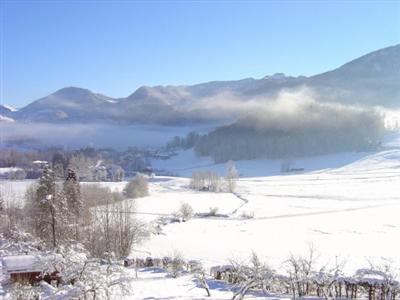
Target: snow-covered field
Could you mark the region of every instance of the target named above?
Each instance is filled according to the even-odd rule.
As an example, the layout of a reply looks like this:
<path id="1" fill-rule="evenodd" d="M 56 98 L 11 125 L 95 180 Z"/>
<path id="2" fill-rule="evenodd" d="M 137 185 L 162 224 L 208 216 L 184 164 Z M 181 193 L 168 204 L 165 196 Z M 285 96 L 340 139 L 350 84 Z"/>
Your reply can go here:
<path id="1" fill-rule="evenodd" d="M 132 282 L 132 293 L 126 296 L 122 295 L 119 299 L 128 300 L 133 300 L 146 299 L 150 300 L 163 299 L 174 299 L 178 300 L 189 299 L 195 299 L 199 300 L 204 299 L 214 300 L 231 299 L 234 291 L 238 288 L 220 281 L 212 280 L 208 281 L 211 293 L 211 297 L 207 297 L 204 289 L 200 287 L 197 280 L 193 276 L 189 274 L 176 278 L 172 278 L 165 271 L 155 268 L 148 268 L 146 269 L 141 269 L 138 273 L 138 278 Z M 251 292 L 245 298 L 250 300 L 255 299 L 280 299 L 284 300 L 291 298 L 283 295 L 265 295 L 261 292 Z"/>
<path id="2" fill-rule="evenodd" d="M 210 265 L 224 262 L 233 257 L 248 257 L 253 250 L 277 267 L 292 253 L 302 253 L 312 242 L 318 249 L 325 260 L 339 256 L 348 259 L 348 268 L 353 269 L 366 264 L 369 258 L 387 257 L 396 259 L 400 250 L 400 245 L 397 241 L 400 234 L 400 221 L 398 217 L 400 210 L 400 150 L 394 149 L 370 155 L 343 167 L 294 175 L 244 178 L 239 180 L 236 195 L 230 194 L 197 193 L 186 190 L 187 179 L 165 179 L 153 183 L 151 196 L 137 200 L 139 211 L 157 213 L 172 211 L 181 200 L 190 203 L 197 212 L 206 212 L 211 205 L 219 207 L 222 213 L 231 212 L 230 218 L 203 218 L 193 219 L 188 222 L 170 224 L 164 228 L 163 234 L 154 236 L 141 247 L 156 256 L 166 255 L 178 250 L 190 259 L 200 259 Z M 240 217 L 243 212 L 254 214 L 254 218 L 245 220 Z"/>
<path id="3" fill-rule="evenodd" d="M 187 222 L 165 225 L 161 234 L 152 236 L 132 251 L 132 255 L 160 257 L 178 252 L 188 259 L 200 259 L 207 266 L 226 263 L 231 258 L 247 259 L 253 250 L 271 265 L 279 269 L 282 263 L 291 253 L 303 254 L 311 243 L 319 250 L 321 265 L 339 257 L 347 260 L 346 271 L 351 272 L 357 268 L 366 266 L 369 260 L 378 260 L 384 257 L 399 262 L 400 244 L 398 240 L 400 233 L 400 151 L 398 135 L 393 135 L 386 143 L 391 146 L 376 153 L 354 153 L 304 159 L 296 161 L 296 166 L 305 167 L 305 172 L 297 174 L 279 174 L 279 161 L 242 161 L 237 163 L 237 168 L 243 176 L 239 179 L 235 194 L 223 193 L 196 192 L 188 189 L 189 179 L 176 177 L 154 177 L 150 183 L 150 196 L 135 200 L 139 218 L 147 222 L 172 213 L 184 202 L 190 203 L 196 213 L 207 213 L 210 207 L 219 207 L 219 212 L 227 217 L 194 218 Z M 201 298 L 205 292 L 197 287 L 190 276 L 174 279 L 167 278 L 161 273 L 144 271 L 131 299 L 170 299 Z M 195 160 L 192 153 L 186 152 L 175 158 L 183 175 L 188 175 L 195 169 L 212 169 L 223 172 L 225 165 L 214 165 L 208 160 Z M 8 201 L 20 201 L 29 181 L 1 181 L 0 188 Z M 215 294 L 216 299 L 230 298 L 222 285 Z M 101 183 L 117 190 L 123 190 L 123 183 Z M 162 162 L 166 169 L 175 165 L 172 160 Z M 243 213 L 255 216 L 249 219 L 242 218 Z M 156 288 L 162 282 L 164 289 Z M 186 162 L 187 170 L 182 169 Z"/>

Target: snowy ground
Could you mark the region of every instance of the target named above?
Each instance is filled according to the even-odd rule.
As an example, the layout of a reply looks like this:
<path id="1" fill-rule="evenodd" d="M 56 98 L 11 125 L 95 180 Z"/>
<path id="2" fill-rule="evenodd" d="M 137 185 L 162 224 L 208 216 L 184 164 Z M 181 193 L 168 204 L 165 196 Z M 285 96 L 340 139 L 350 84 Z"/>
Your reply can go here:
<path id="1" fill-rule="evenodd" d="M 175 278 L 171 278 L 168 273 L 160 269 L 154 268 L 148 268 L 146 269 L 141 269 L 138 273 L 138 278 L 132 282 L 132 293 L 127 296 L 122 295 L 119 299 L 128 300 L 136 300 L 143 299 L 150 300 L 173 299 L 177 300 L 184 299 L 195 299 L 199 300 L 203 299 L 218 300 L 216 299 L 225 300 L 232 299 L 233 291 L 237 288 L 221 281 L 209 279 L 208 282 L 210 289 L 211 297 L 206 297 L 206 291 L 200 287 L 197 281 L 192 275 L 188 274 Z M 290 299 L 290 297 L 272 295 L 268 295 L 268 297 L 260 292 L 249 293 L 246 299 L 271 299 L 269 300 L 278 299 Z"/>
<path id="2" fill-rule="evenodd" d="M 152 166 L 157 170 L 161 170 L 169 172 L 175 176 L 190 177 L 194 171 L 201 170 L 211 170 L 223 176 L 226 170 L 226 164 L 215 164 L 210 157 L 197 157 L 192 149 L 189 150 L 179 152 L 179 155 L 175 156 L 168 160 L 152 160 Z M 350 152 L 343 153 L 300 158 L 290 160 L 291 168 L 303 168 L 305 172 L 328 169 L 337 168 L 347 165 L 366 156 L 371 153 L 361 152 Z M 272 160 L 264 159 L 257 159 L 253 160 L 245 160 L 235 162 L 236 166 L 240 173 L 240 177 L 258 177 L 276 175 L 281 174 L 281 166 L 283 161 L 279 159 Z"/>
<path id="3" fill-rule="evenodd" d="M 400 231 L 400 221 L 398 217 L 400 210 L 400 151 L 396 149 L 374 154 L 343 167 L 287 176 L 279 176 L 244 178 L 239 181 L 236 195 L 229 194 L 196 193 L 186 190 L 187 179 L 166 179 L 152 183 L 151 196 L 136 201 L 140 212 L 163 213 L 173 210 L 181 199 L 190 204 L 199 212 L 207 211 L 210 204 L 220 207 L 221 212 L 231 213 L 231 218 L 197 218 L 185 223 L 176 223 L 166 226 L 162 234 L 153 237 L 142 245 L 142 249 L 149 251 L 155 256 L 162 256 L 178 251 L 190 259 L 200 259 L 210 265 L 224 262 L 233 257 L 248 257 L 253 249 L 276 267 L 292 252 L 304 252 L 309 243 L 313 243 L 327 260 L 336 256 L 347 258 L 349 270 L 365 265 L 368 258 L 386 257 L 396 259 L 400 250 L 400 245 L 397 241 Z M 240 217 L 243 212 L 254 214 L 254 218 L 245 220 Z"/>
<path id="4" fill-rule="evenodd" d="M 188 202 L 198 214 L 208 212 L 210 207 L 219 207 L 219 213 L 229 216 L 224 218 L 195 218 L 185 223 L 173 223 L 164 227 L 161 234 L 152 236 L 132 251 L 132 255 L 162 257 L 178 251 L 187 259 L 201 259 L 206 266 L 226 263 L 230 258 L 246 259 L 254 250 L 271 265 L 279 270 L 290 253 L 304 253 L 309 243 L 313 243 L 321 254 L 320 260 L 321 264 L 334 260 L 338 256 L 346 259 L 348 272 L 367 265 L 367 260 L 378 260 L 383 257 L 390 258 L 399 263 L 400 244 L 398 240 L 400 233 L 400 141 L 398 133 L 388 138 L 385 149 L 376 153 L 362 153 L 344 154 L 297 160 L 296 167 L 304 167 L 306 171 L 300 174 L 279 174 L 280 162 L 262 160 L 237 162 L 237 169 L 245 176 L 239 179 L 236 194 L 197 192 L 188 189 L 189 178 L 157 177 L 150 181 L 150 196 L 136 200 L 137 216 L 147 222 L 176 211 L 182 202 Z M 165 278 L 165 273 L 144 271 L 139 277 L 134 294 L 126 299 L 201 299 L 205 296 L 204 291 L 198 288 L 189 275 L 178 279 Z M 195 160 L 189 151 L 174 160 L 161 162 L 165 168 L 176 165 L 185 176 L 197 169 L 213 169 L 224 172 L 225 165 L 213 165 L 209 160 Z M 9 200 L 20 201 L 28 181 L 2 181 L 0 187 Z M 233 294 L 217 282 L 213 299 L 228 299 Z M 125 183 L 102 183 L 121 191 Z M 255 216 L 250 219 L 242 219 L 243 212 Z"/>

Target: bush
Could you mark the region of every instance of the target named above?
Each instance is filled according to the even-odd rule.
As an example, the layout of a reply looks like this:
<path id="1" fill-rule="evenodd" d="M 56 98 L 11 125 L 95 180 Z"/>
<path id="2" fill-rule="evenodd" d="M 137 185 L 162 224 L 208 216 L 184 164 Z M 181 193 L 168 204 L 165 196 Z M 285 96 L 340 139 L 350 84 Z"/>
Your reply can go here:
<path id="1" fill-rule="evenodd" d="M 193 216 L 193 208 L 187 203 L 182 203 L 178 211 L 174 213 L 174 219 L 177 221 L 182 221 L 184 222 L 190 220 Z"/>
<path id="2" fill-rule="evenodd" d="M 146 176 L 142 174 L 138 173 L 132 181 L 128 182 L 124 190 L 124 194 L 129 198 L 137 198 L 146 196 L 149 194 L 148 185 L 148 180 Z"/>
<path id="3" fill-rule="evenodd" d="M 89 207 L 93 207 L 116 203 L 123 200 L 124 198 L 122 194 L 117 192 L 114 192 L 108 187 L 101 186 L 100 184 L 85 184 L 81 186 L 81 193 L 84 205 L 84 206 Z"/>
<path id="4" fill-rule="evenodd" d="M 208 215 L 211 216 L 216 216 L 218 213 L 219 208 L 217 207 L 211 207 L 210 206 Z"/>
<path id="5" fill-rule="evenodd" d="M 252 211 L 243 211 L 240 216 L 241 218 L 246 219 L 250 219 L 254 218 L 254 212 Z"/>
<path id="6" fill-rule="evenodd" d="M 185 262 L 181 253 L 177 252 L 175 252 L 170 262 L 169 267 L 171 274 L 172 278 L 176 278 L 180 275 L 178 274 L 184 270 L 184 268 Z"/>

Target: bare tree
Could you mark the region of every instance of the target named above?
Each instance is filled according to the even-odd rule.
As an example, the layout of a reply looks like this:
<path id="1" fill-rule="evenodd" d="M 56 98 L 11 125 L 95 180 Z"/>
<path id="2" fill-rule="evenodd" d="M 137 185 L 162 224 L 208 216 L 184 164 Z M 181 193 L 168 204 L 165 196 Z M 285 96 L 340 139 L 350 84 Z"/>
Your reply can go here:
<path id="1" fill-rule="evenodd" d="M 232 261 L 237 279 L 240 283 L 240 288 L 233 294 L 232 300 L 242 300 L 249 291 L 254 288 L 262 288 L 266 294 L 268 288 L 270 284 L 273 279 L 274 275 L 273 271 L 263 263 L 260 260 L 257 255 L 253 252 L 250 262 L 248 266 Z"/>
<path id="2" fill-rule="evenodd" d="M 69 159 L 69 164 L 68 168 L 75 171 L 77 175 L 77 178 L 81 181 L 92 181 L 93 179 L 93 172 L 91 167 L 94 165 L 94 160 L 93 162 L 90 158 L 86 157 L 81 153 L 78 154 L 73 156 Z"/>
<path id="3" fill-rule="evenodd" d="M 144 224 L 135 219 L 135 212 L 134 205 L 131 201 L 113 202 L 110 198 L 110 202 L 98 207 L 92 209 L 92 221 L 86 229 L 85 234 L 85 246 L 93 256 L 105 258 L 110 257 L 115 257 L 120 258 L 128 255 L 133 245 L 143 239 L 147 234 L 147 230 Z"/>
<path id="4" fill-rule="evenodd" d="M 195 171 L 197 172 L 193 172 L 190 184 L 189 185 L 190 188 L 196 190 L 201 191 L 205 191 L 220 192 L 221 190 L 221 181 L 219 176 L 217 173 L 209 171 Z"/>
<path id="5" fill-rule="evenodd" d="M 190 272 L 194 274 L 194 276 L 197 280 L 201 288 L 202 287 L 206 292 L 208 297 L 211 297 L 210 287 L 209 286 L 206 279 L 206 273 L 204 268 L 200 261 L 194 261 L 189 261 L 188 263 L 190 268 Z"/>
<path id="6" fill-rule="evenodd" d="M 123 200 L 124 198 L 122 194 L 117 192 L 113 192 L 109 187 L 103 186 L 99 184 L 93 183 L 85 184 L 80 187 L 80 191 L 83 203 L 83 207 L 95 207 L 104 205 L 118 202 Z"/>
<path id="7" fill-rule="evenodd" d="M 297 294 L 299 298 L 309 293 L 310 284 L 312 281 L 312 276 L 315 271 L 315 266 L 318 256 L 315 248 L 311 243 L 308 248 L 308 254 L 303 256 L 297 256 L 291 255 L 290 257 L 286 262 L 288 269 L 289 276 L 294 296 Z"/>
<path id="8" fill-rule="evenodd" d="M 193 208 L 188 203 L 184 202 L 185 203 L 181 203 L 181 205 L 179 209 L 175 214 L 175 218 L 183 221 L 183 222 L 187 221 L 193 217 Z"/>
<path id="9" fill-rule="evenodd" d="M 171 273 L 171 275 L 173 278 L 177 278 L 179 276 L 180 272 L 184 270 L 184 265 L 185 263 L 183 257 L 181 253 L 177 251 L 174 251 L 173 255 L 170 262 L 168 266 Z"/>
<path id="10" fill-rule="evenodd" d="M 231 159 L 227 164 L 225 179 L 227 186 L 228 192 L 229 192 L 233 193 L 235 190 L 238 176 L 238 172 L 234 163 Z"/>
<path id="11" fill-rule="evenodd" d="M 148 180 L 146 176 L 140 173 L 138 173 L 132 181 L 128 182 L 124 190 L 124 194 L 129 198 L 135 198 L 147 196 L 149 193 L 148 184 Z"/>

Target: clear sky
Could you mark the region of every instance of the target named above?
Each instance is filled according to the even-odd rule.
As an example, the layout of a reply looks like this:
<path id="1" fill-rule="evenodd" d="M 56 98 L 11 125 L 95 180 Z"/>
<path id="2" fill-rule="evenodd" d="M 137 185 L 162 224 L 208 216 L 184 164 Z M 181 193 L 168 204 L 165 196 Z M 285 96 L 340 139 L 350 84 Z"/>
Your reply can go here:
<path id="1" fill-rule="evenodd" d="M 180 1 L 14 1 L 1 0 L 1 83 L 0 102 L 20 107 L 65 86 L 79 86 L 113 97 L 125 97 L 142 85 L 191 84 L 214 80 L 227 80 L 251 77 L 258 78 L 278 72 L 294 75 L 311 75 L 335 68 L 350 60 L 374 50 L 400 43 L 400 1 Z"/>

